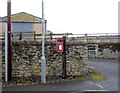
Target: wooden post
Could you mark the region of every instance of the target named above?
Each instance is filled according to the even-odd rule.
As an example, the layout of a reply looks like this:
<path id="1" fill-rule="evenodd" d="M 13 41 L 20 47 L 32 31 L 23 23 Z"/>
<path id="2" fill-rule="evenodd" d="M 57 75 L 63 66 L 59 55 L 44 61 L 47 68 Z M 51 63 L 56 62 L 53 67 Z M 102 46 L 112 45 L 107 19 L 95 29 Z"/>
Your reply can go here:
<path id="1" fill-rule="evenodd" d="M 22 32 L 20 32 L 19 35 L 19 40 L 22 40 Z"/>
<path id="2" fill-rule="evenodd" d="M 87 32 L 85 35 L 85 42 L 87 42 L 88 41 L 87 36 Z"/>
<path id="3" fill-rule="evenodd" d="M 7 32 L 8 36 L 7 34 L 8 38 L 8 70 L 7 68 L 8 72 L 8 81 L 11 80 L 12 76 L 12 67 L 11 54 L 12 50 L 11 52 L 11 0 L 8 0 L 7 3 Z"/>
<path id="4" fill-rule="evenodd" d="M 66 33 L 66 39 L 68 39 L 68 33 Z"/>
<path id="5" fill-rule="evenodd" d="M 34 30 L 34 40 L 36 40 L 36 32 Z"/>
<path id="6" fill-rule="evenodd" d="M 11 33 L 12 39 L 13 37 L 13 33 Z"/>
<path id="7" fill-rule="evenodd" d="M 63 49 L 62 58 L 63 62 L 62 67 L 62 78 L 65 79 L 66 77 L 66 37 L 64 35 L 63 40 Z"/>
<path id="8" fill-rule="evenodd" d="M 50 33 L 50 38 L 52 41 L 52 33 Z"/>

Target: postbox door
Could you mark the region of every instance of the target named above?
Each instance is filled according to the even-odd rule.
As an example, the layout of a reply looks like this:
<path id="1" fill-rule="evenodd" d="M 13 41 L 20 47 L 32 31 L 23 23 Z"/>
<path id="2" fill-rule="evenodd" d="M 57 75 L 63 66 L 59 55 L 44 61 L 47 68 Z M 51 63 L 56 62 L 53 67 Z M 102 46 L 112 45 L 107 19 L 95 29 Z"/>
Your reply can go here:
<path id="1" fill-rule="evenodd" d="M 61 51 L 63 50 L 63 45 L 61 44 L 58 45 L 58 50 Z"/>
<path id="2" fill-rule="evenodd" d="M 63 43 L 59 43 L 58 46 L 58 52 L 63 52 Z"/>
<path id="3" fill-rule="evenodd" d="M 56 40 L 57 47 L 57 51 L 58 53 L 62 53 L 63 51 L 63 39 L 60 38 Z"/>

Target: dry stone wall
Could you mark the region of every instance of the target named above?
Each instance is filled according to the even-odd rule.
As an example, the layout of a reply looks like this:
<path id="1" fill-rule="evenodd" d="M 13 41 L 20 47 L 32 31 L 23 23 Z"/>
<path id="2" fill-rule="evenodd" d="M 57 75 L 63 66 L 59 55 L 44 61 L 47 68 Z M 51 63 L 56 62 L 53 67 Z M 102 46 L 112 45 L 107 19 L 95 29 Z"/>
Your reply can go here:
<path id="1" fill-rule="evenodd" d="M 101 58 L 110 59 L 108 58 L 113 59 L 120 59 L 120 50 L 119 46 L 120 48 L 120 43 L 111 43 L 107 42 L 109 43 L 96 43 L 98 46 L 98 51 L 97 49 L 95 54 L 95 52 L 90 51 L 92 52 L 88 52 L 89 55 L 94 55 L 89 57 L 95 57 L 96 53 L 97 55 L 98 58 Z M 90 45 L 92 44 L 96 44 L 94 43 L 90 43 Z M 89 43 L 88 44 L 89 46 Z M 93 50 L 93 49 L 92 48 L 92 50 Z"/>
<path id="2" fill-rule="evenodd" d="M 12 41 L 12 77 L 24 77 L 37 76 L 41 76 L 41 56 L 42 51 L 41 44 L 43 42 L 39 41 Z M 71 41 L 73 42 L 67 41 L 66 61 L 67 69 L 67 75 L 83 75 L 87 74 L 88 70 L 87 69 L 87 47 L 86 43 L 77 41 Z M 62 76 L 62 53 L 58 53 L 56 50 L 56 41 L 54 40 L 50 41 L 50 40 L 45 42 L 45 48 L 46 66 L 46 73 L 48 77 L 51 76 Z M 3 66 L 2 65 L 3 72 L 3 78 L 4 76 L 4 71 L 5 64 L 4 66 L 5 59 L 4 61 L 5 56 L 4 53 L 5 55 L 4 41 L 3 43 L 2 55 L 3 61 L 2 60 Z"/>

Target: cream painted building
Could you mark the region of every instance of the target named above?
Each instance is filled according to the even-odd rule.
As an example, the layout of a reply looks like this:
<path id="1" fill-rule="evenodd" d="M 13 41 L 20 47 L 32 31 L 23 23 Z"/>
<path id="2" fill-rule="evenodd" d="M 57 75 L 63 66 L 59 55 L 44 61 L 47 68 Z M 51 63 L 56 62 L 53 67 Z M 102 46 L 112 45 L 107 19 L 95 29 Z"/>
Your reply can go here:
<path id="1" fill-rule="evenodd" d="M 23 12 L 22 12 L 15 14 L 11 15 L 11 23 L 12 21 L 11 25 L 11 29 L 13 33 L 16 32 L 31 32 L 35 31 L 37 35 L 38 34 L 41 34 L 42 32 L 42 22 L 41 21 L 42 19 L 33 15 Z M 2 32 L 3 34 L 5 32 L 6 26 L 5 26 L 7 23 L 7 16 L 6 16 L 2 18 L 1 17 L 2 21 L 0 21 L 0 28 L 2 29 L 0 29 Z M 46 26 L 47 22 L 45 19 L 45 25 L 44 27 L 46 30 Z"/>

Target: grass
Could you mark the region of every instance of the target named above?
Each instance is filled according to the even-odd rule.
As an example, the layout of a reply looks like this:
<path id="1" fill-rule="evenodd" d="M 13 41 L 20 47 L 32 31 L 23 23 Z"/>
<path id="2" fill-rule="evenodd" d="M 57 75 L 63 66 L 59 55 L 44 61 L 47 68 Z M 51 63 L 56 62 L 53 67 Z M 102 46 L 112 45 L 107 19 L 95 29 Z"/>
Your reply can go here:
<path id="1" fill-rule="evenodd" d="M 89 80 L 87 78 L 83 77 L 78 77 L 74 79 L 66 79 L 63 81 L 73 81 L 78 80 L 82 81 L 85 80 Z"/>
<path id="2" fill-rule="evenodd" d="M 78 80 L 87 80 L 87 78 L 83 77 L 80 78 L 80 77 L 75 78 Z"/>
<path id="3" fill-rule="evenodd" d="M 63 81 L 73 81 L 77 79 L 75 79 L 66 79 Z"/>
<path id="4" fill-rule="evenodd" d="M 31 43 L 34 43 L 34 40 L 31 40 Z"/>
<path id="5" fill-rule="evenodd" d="M 91 76 L 92 77 L 79 77 L 68 79 L 63 80 L 66 81 L 71 81 L 80 80 L 81 81 L 86 80 L 90 80 L 94 82 L 103 81 L 104 79 L 105 78 L 101 75 L 99 74 L 101 73 L 96 70 L 93 70 L 93 72 Z"/>
<path id="6" fill-rule="evenodd" d="M 93 72 L 92 76 L 88 79 L 94 82 L 101 81 L 105 80 L 103 79 L 105 78 L 101 75 L 99 74 L 101 73 L 95 70 L 93 70 Z"/>

